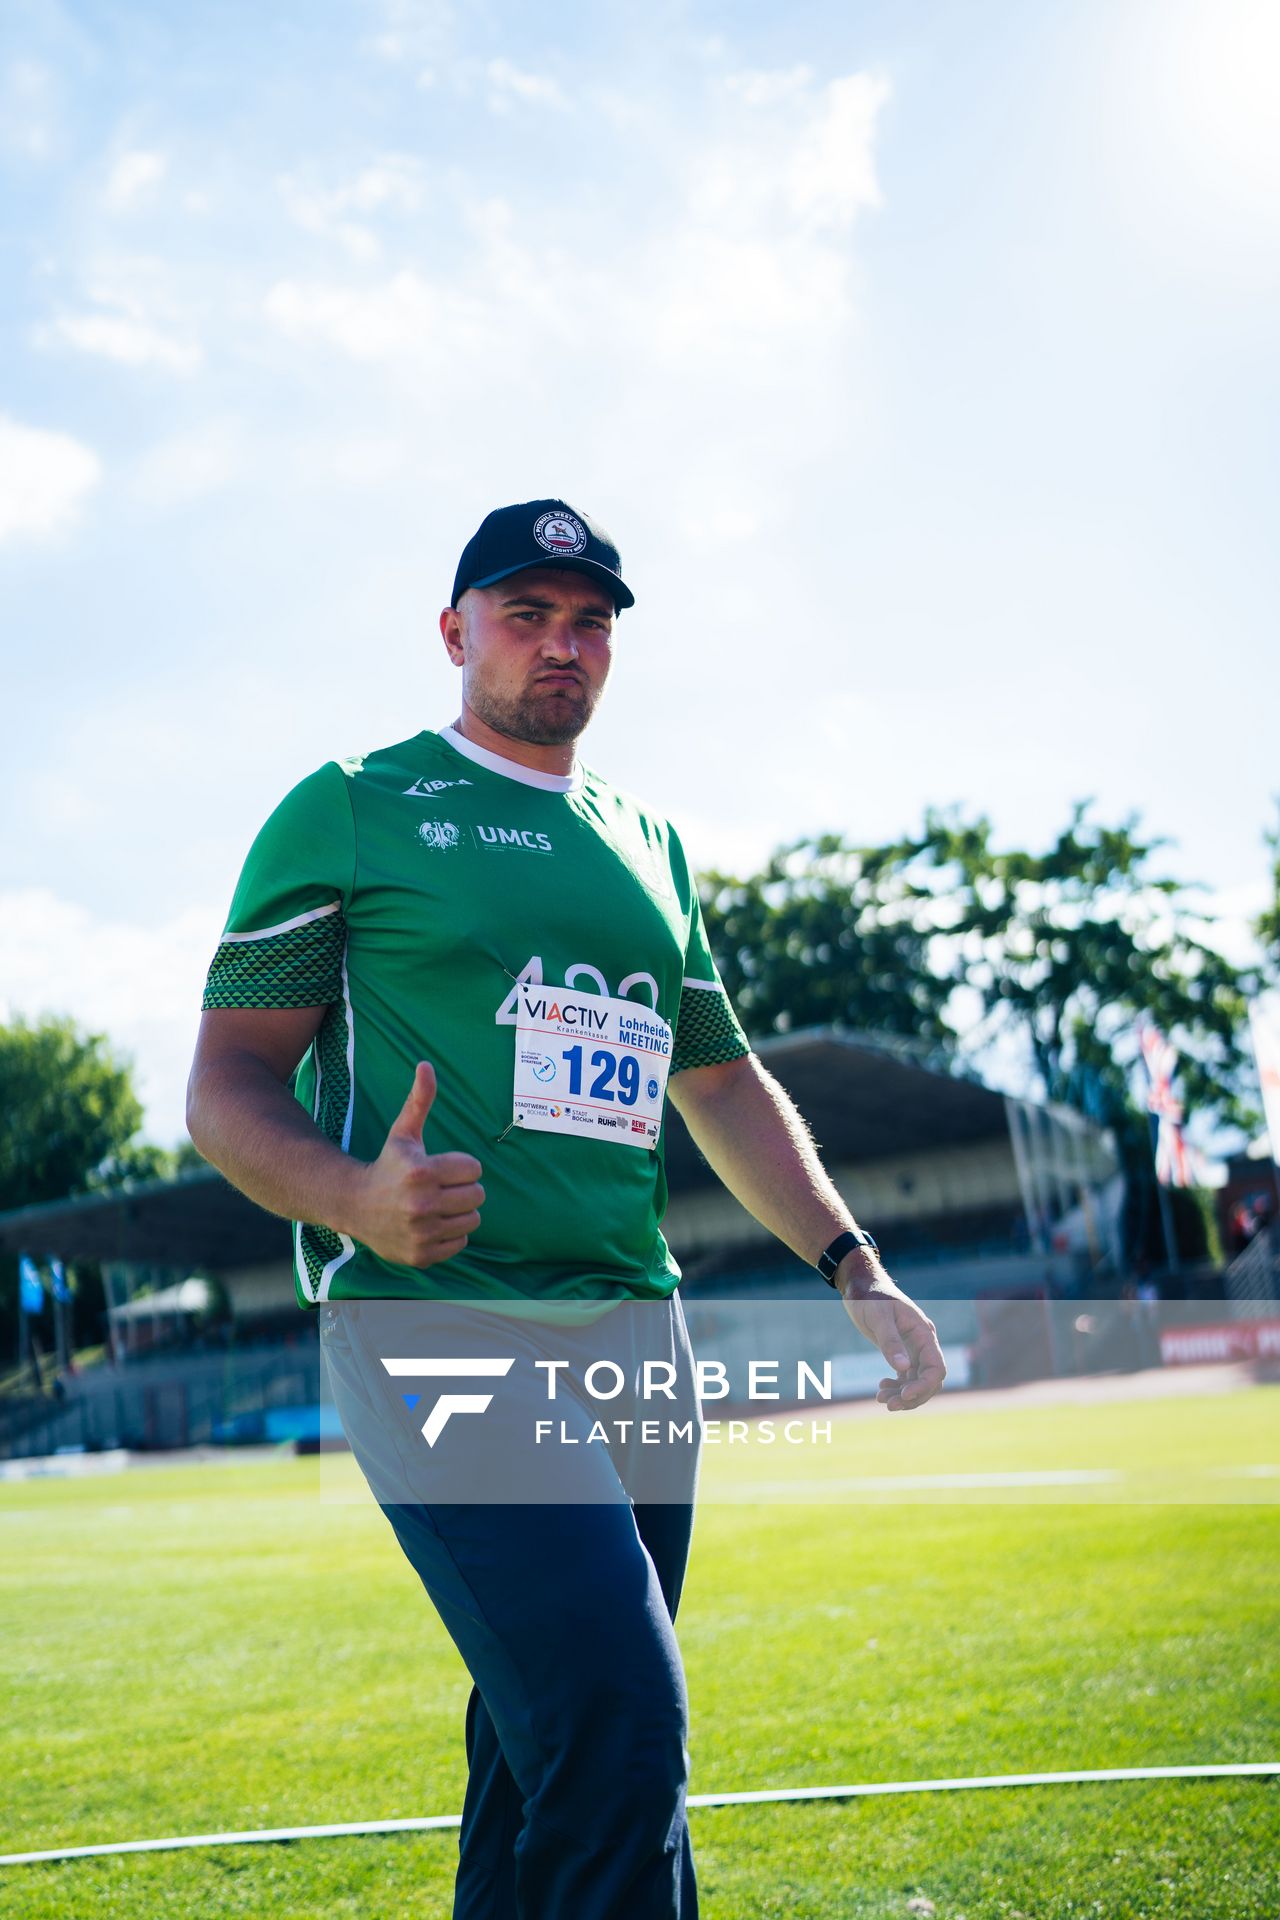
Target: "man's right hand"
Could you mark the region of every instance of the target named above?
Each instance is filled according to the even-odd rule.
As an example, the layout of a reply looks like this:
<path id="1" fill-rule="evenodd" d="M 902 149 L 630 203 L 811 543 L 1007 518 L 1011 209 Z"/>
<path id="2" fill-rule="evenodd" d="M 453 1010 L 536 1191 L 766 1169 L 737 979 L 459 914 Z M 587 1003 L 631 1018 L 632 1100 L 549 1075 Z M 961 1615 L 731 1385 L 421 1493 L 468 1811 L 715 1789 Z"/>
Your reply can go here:
<path id="1" fill-rule="evenodd" d="M 436 1094 L 436 1076 L 430 1063 L 418 1062 L 412 1087 L 376 1161 L 364 1165 L 357 1187 L 352 1235 L 387 1261 L 424 1269 L 459 1254 L 480 1222 L 479 1209 L 485 1197 L 480 1183 L 481 1165 L 471 1154 L 455 1151 L 427 1154 L 422 1133 Z"/>

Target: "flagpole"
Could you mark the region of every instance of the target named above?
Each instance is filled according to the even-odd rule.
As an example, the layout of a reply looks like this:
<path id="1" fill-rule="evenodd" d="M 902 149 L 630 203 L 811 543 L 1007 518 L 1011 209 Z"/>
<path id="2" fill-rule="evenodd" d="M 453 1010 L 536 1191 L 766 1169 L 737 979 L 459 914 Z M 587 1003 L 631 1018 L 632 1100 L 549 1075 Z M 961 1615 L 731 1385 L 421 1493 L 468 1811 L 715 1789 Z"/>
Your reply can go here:
<path id="1" fill-rule="evenodd" d="M 35 1389 L 39 1394 L 44 1392 L 43 1372 L 39 1345 L 33 1320 L 43 1309 L 44 1291 L 38 1268 L 29 1256 L 19 1253 L 20 1368 L 20 1378 L 29 1368 Z"/>
<path id="2" fill-rule="evenodd" d="M 1277 1204 L 1280 1208 L 1280 993 L 1268 992 L 1255 999 L 1249 1006 L 1249 1021 L 1268 1135 L 1273 1181 L 1276 1190 Z"/>
<path id="3" fill-rule="evenodd" d="M 64 1264 L 61 1259 L 51 1258 L 50 1263 L 54 1308 L 58 1371 L 61 1375 L 67 1372 L 71 1357 L 70 1290 L 68 1286 Z"/>
<path id="4" fill-rule="evenodd" d="M 1138 1025 L 1139 1048 L 1147 1078 L 1153 1164 L 1166 1257 L 1167 1272 L 1171 1276 L 1180 1274 L 1172 1207 L 1165 1179 L 1162 1175 L 1162 1158 L 1170 1181 L 1177 1183 L 1182 1178 L 1178 1131 L 1182 1118 L 1182 1108 L 1172 1095 L 1172 1081 L 1177 1056 L 1149 1018 Z M 1162 1136 L 1167 1153 L 1161 1154 Z"/>
<path id="5" fill-rule="evenodd" d="M 1165 1246 L 1167 1270 L 1172 1275 L 1179 1274 L 1181 1270 L 1178 1258 L 1172 1210 L 1168 1188 L 1159 1176 L 1157 1155 L 1160 1121 L 1159 1116 L 1153 1113 L 1149 1117 L 1153 1160 L 1163 1237 Z"/>
<path id="6" fill-rule="evenodd" d="M 29 1318 L 26 1300 L 20 1291 L 18 1308 L 19 1318 L 19 1383 L 24 1381 L 28 1371 L 30 1348 Z"/>

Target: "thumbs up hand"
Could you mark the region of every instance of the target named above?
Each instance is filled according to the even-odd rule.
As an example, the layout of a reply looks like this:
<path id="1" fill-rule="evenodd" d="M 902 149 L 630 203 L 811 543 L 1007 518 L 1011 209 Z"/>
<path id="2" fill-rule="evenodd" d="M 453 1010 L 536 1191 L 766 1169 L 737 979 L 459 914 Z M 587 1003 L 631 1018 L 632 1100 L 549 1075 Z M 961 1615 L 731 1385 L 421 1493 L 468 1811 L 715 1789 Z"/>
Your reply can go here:
<path id="1" fill-rule="evenodd" d="M 378 1158 L 363 1167 L 354 1234 L 375 1253 L 392 1262 L 423 1268 L 445 1261 L 462 1250 L 479 1224 L 479 1209 L 485 1196 L 479 1181 L 482 1169 L 475 1157 L 459 1151 L 427 1154 L 421 1136 L 436 1095 L 436 1076 L 430 1063 L 419 1061 L 409 1095 L 391 1127 Z"/>

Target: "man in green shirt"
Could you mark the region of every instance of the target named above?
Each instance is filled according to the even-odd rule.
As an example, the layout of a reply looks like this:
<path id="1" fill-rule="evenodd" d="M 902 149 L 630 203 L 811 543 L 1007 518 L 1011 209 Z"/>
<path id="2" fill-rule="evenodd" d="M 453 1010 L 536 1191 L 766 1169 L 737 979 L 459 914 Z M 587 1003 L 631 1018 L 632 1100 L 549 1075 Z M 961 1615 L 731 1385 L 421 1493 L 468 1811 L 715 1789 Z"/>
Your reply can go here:
<path id="1" fill-rule="evenodd" d="M 574 750 L 608 678 L 617 612 L 633 604 L 613 541 L 589 516 L 551 498 L 495 510 L 465 548 L 440 632 L 463 681 L 459 720 L 357 759 L 327 763 L 284 798 L 251 848 L 208 979 L 187 1114 L 198 1147 L 256 1202 L 294 1220 L 297 1300 L 320 1315 L 326 1361 L 353 1450 L 473 1674 L 456 1920 L 692 1920 L 697 1897 L 684 1814 L 686 1705 L 673 1623 L 687 1556 L 697 1449 L 689 1449 L 682 1498 L 646 1496 L 627 1449 L 578 1448 L 562 1502 L 523 1506 L 503 1488 L 466 1501 L 398 1491 L 404 1452 L 371 1409 L 387 1363 L 374 1302 L 414 1310 L 450 1303 L 459 1357 L 474 1349 L 487 1317 L 532 1366 L 549 1364 L 544 1315 L 579 1315 L 627 1379 L 653 1354 L 670 1366 L 674 1399 L 697 1410 L 674 1262 L 664 1240 L 663 1113 L 668 1092 L 714 1171 L 759 1220 L 833 1284 L 851 1318 L 893 1367 L 878 1396 L 891 1412 L 924 1404 L 945 1375 L 932 1322 L 895 1287 L 824 1171 L 799 1114 L 750 1049 L 717 976 L 685 852 L 671 824 L 580 765 Z"/>

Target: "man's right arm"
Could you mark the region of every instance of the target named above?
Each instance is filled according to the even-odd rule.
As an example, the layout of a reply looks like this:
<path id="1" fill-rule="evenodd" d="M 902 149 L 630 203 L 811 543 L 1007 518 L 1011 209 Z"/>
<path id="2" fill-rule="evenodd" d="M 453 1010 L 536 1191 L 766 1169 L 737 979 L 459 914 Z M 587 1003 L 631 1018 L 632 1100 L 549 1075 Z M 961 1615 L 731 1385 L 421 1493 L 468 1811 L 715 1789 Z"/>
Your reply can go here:
<path id="1" fill-rule="evenodd" d="M 479 1223 L 481 1166 L 472 1155 L 456 1152 L 427 1155 L 421 1134 L 436 1093 L 435 1074 L 428 1062 L 419 1063 L 406 1101 L 375 1162 L 357 1161 L 325 1136 L 291 1093 L 287 1081 L 319 1030 L 325 1006 L 297 1008 L 217 1008 L 203 1012 L 187 1094 L 187 1125 L 197 1149 L 235 1185 L 265 1210 L 330 1228 L 357 1240 L 387 1260 L 420 1268 L 436 1264 L 460 1252 Z"/>

